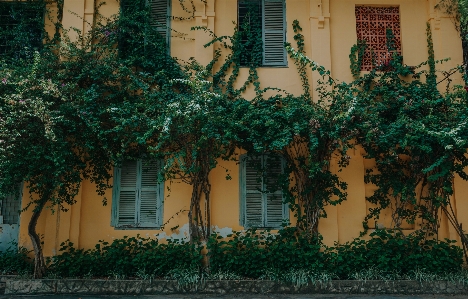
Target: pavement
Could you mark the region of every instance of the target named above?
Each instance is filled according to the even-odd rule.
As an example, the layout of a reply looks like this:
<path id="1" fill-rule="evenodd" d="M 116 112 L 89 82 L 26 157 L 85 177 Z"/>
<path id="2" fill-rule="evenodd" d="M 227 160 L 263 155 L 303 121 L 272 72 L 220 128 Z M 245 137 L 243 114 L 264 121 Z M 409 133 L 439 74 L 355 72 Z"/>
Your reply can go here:
<path id="1" fill-rule="evenodd" d="M 468 296 L 464 295 L 364 295 L 342 294 L 313 294 L 309 295 L 305 294 L 296 295 L 282 294 L 252 295 L 247 294 L 221 295 L 181 294 L 177 295 L 121 295 L 123 296 L 115 295 L 43 295 L 0 295 L 0 299 L 134 299 L 138 298 L 145 299 L 215 299 L 228 299 L 232 298 L 243 299 L 335 299 L 369 299 L 373 298 L 380 299 L 461 299 L 468 299 Z"/>

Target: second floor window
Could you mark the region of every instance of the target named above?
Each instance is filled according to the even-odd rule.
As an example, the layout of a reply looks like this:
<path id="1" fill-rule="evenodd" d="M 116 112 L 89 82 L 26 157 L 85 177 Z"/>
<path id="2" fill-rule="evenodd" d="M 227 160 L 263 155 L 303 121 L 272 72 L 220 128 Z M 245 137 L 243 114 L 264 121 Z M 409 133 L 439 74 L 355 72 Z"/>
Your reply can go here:
<path id="1" fill-rule="evenodd" d="M 16 59 L 32 56 L 33 51 L 40 49 L 42 44 L 42 36 L 44 24 L 44 4 L 31 1 L 22 2 L 14 1 L 0 1 L 0 55 L 5 55 Z"/>
<path id="2" fill-rule="evenodd" d="M 147 27 L 143 28 L 142 24 L 147 25 L 149 20 L 149 25 L 161 36 L 166 45 L 167 53 L 170 53 L 170 41 L 171 33 L 170 29 L 171 9 L 171 0 L 121 0 L 121 12 L 123 29 L 120 36 L 119 45 L 120 51 L 125 58 L 133 54 L 138 56 L 142 55 L 146 51 L 151 51 L 152 46 L 150 40 L 154 40 L 146 34 Z"/>
<path id="3" fill-rule="evenodd" d="M 244 66 L 250 66 L 253 62 L 255 65 L 270 66 L 287 66 L 287 57 L 284 45 L 286 41 L 286 23 L 285 0 L 238 0 L 238 26 L 241 37 L 241 42 L 244 44 L 245 50 L 242 54 L 240 63 Z M 261 43 L 255 43 L 256 39 Z"/>
<path id="4" fill-rule="evenodd" d="M 171 34 L 170 27 L 171 3 L 171 0 L 150 0 L 149 4 L 151 11 L 151 19 L 150 21 L 152 26 L 156 27 L 157 31 L 161 34 L 166 41 L 168 47 L 170 47 L 170 38 Z"/>
<path id="5" fill-rule="evenodd" d="M 357 41 L 364 41 L 367 47 L 362 60 L 361 70 L 366 71 L 370 71 L 376 66 L 383 66 L 389 63 L 392 56 L 392 51 L 396 51 L 401 56 L 400 18 L 399 7 L 384 7 L 362 6 L 355 6 L 356 25 Z M 389 41 L 386 37 L 392 36 L 393 40 Z"/>

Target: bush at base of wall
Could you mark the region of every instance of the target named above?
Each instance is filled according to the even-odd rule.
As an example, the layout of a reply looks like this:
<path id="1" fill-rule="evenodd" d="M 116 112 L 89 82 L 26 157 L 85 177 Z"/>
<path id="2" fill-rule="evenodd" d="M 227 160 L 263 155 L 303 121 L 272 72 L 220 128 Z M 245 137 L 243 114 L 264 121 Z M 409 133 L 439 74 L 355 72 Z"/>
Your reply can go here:
<path id="1" fill-rule="evenodd" d="M 18 250 L 14 248 L 18 248 L 18 244 L 13 243 L 4 251 L 0 252 L 0 274 L 4 275 L 7 274 L 23 274 L 32 273 L 33 269 L 32 263 L 32 259 L 28 255 L 29 251 L 25 248 L 20 246 Z"/>
<path id="2" fill-rule="evenodd" d="M 419 271 L 437 274 L 459 271 L 463 262 L 462 250 L 450 240 L 439 241 L 432 239 L 425 239 L 423 235 L 413 234 L 406 236 L 398 231 L 377 230 L 370 234 L 371 239 L 356 238 L 351 242 L 330 247 L 321 244 L 321 239 L 311 239 L 292 228 L 282 229 L 278 234 L 260 233 L 253 231 L 248 231 L 244 233 L 235 233 L 230 240 L 213 239 L 207 244 L 210 251 L 210 267 L 216 271 L 221 269 L 231 271 L 245 277 L 260 278 L 267 273 L 285 273 L 292 270 L 305 270 L 317 273 L 328 273 L 334 277 L 342 279 L 357 278 L 355 273 L 363 273 L 372 269 L 374 274 L 379 273 L 388 277 L 393 275 L 395 279 Z"/>
<path id="3" fill-rule="evenodd" d="M 368 239 L 358 238 L 348 243 L 327 247 L 321 243 L 321 238 L 310 238 L 293 228 L 285 228 L 274 234 L 267 231 L 248 230 L 244 232 L 237 232 L 225 238 L 215 235 L 204 245 L 180 241 L 169 241 L 161 244 L 157 239 L 143 238 L 139 236 L 116 239 L 110 244 L 102 241 L 90 250 L 76 249 L 71 242 L 62 243 L 61 254 L 49 259 L 49 275 L 56 277 L 100 277 L 121 278 L 134 277 L 142 279 L 157 278 L 170 278 L 195 282 L 204 277 L 208 279 L 238 279 L 242 278 L 288 280 L 309 279 L 416 279 L 422 275 L 434 275 L 438 277 L 460 272 L 463 261 L 461 248 L 453 244 L 451 240 L 438 241 L 434 239 L 427 239 L 417 233 L 406 236 L 399 231 L 375 230 Z M 6 252 L 0 254 L 0 264 L 2 273 L 22 273 L 33 270 L 28 265 L 27 253 L 23 250 L 16 255 Z M 17 269 L 10 268 L 12 264 L 23 265 Z M 205 248 L 209 255 L 203 255 Z M 207 259 L 210 265 L 207 269 Z M 18 262 L 9 262 L 13 259 Z"/>

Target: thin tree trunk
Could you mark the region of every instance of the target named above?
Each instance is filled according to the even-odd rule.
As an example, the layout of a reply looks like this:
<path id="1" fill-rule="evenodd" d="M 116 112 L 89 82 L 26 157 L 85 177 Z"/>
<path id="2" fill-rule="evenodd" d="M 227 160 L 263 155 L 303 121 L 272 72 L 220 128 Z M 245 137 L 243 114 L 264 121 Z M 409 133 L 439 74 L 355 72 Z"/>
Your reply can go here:
<path id="1" fill-rule="evenodd" d="M 41 201 L 34 210 L 32 216 L 28 225 L 28 234 L 30 237 L 33 247 L 35 256 L 34 267 L 34 278 L 40 279 L 44 277 L 46 271 L 46 267 L 44 259 L 42 247 L 40 238 L 36 231 L 36 225 L 39 218 L 45 205 L 46 200 L 42 199 Z"/>
<path id="2" fill-rule="evenodd" d="M 189 226 L 189 232 L 190 242 L 193 242 L 196 237 L 197 239 L 198 234 L 198 230 L 195 223 L 194 219 L 194 211 L 196 208 L 196 194 L 198 187 L 196 183 L 193 186 L 191 199 L 190 206 L 188 214 Z M 195 215 L 197 215 L 196 211 Z"/>

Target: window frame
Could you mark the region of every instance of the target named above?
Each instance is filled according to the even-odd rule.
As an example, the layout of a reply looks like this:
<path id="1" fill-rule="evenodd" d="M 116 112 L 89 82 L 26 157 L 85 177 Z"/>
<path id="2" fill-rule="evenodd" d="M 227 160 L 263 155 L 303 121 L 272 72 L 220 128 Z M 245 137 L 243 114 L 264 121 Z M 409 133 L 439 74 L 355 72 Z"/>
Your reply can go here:
<path id="1" fill-rule="evenodd" d="M 252 228 L 255 226 L 250 226 L 247 222 L 247 186 L 246 181 L 247 165 L 246 161 L 253 156 L 246 154 L 240 155 L 239 172 L 239 201 L 240 207 L 239 220 L 239 224 L 245 228 Z M 261 213 L 262 221 L 262 226 L 257 226 L 254 228 L 265 229 L 281 229 L 283 225 L 268 225 L 267 221 L 268 213 L 267 215 L 268 207 L 268 200 L 267 195 L 272 194 L 281 193 L 282 216 L 281 223 L 290 220 L 290 214 L 288 204 L 284 202 L 284 195 L 282 190 L 279 190 L 272 193 L 261 192 L 262 196 L 262 209 Z M 264 161 L 273 155 L 266 153 L 255 157 L 260 157 L 263 169 Z M 284 170 L 286 165 L 286 162 L 284 158 L 277 155 L 279 157 L 281 164 L 281 173 L 284 174 Z M 262 177 L 261 188 L 263 190 L 265 190 L 265 183 Z"/>
<path id="2" fill-rule="evenodd" d="M 241 27 L 240 20 L 240 4 L 250 2 L 257 2 L 261 4 L 262 39 L 262 62 L 260 67 L 270 67 L 281 68 L 288 67 L 288 56 L 284 44 L 286 43 L 287 33 L 286 7 L 286 0 L 237 0 L 237 25 L 239 29 Z M 265 32 L 266 32 L 265 25 L 266 18 L 265 15 L 265 2 L 281 2 L 283 7 L 282 8 L 283 20 L 282 33 L 283 37 L 282 48 L 283 49 L 282 56 L 283 61 L 280 63 L 269 63 L 265 61 L 265 51 L 266 53 L 265 44 L 266 44 L 265 39 L 266 39 Z M 245 65 L 240 65 L 240 67 L 249 67 L 251 66 Z M 276 31 L 271 29 L 267 29 L 271 31 Z"/>
<path id="3" fill-rule="evenodd" d="M 22 182 L 18 184 L 18 193 L 12 194 L 0 199 L 0 224 L 16 225 L 14 224 L 19 225 L 21 220 L 22 201 L 23 193 L 24 182 Z M 13 222 L 9 220 L 12 215 L 5 215 L 8 214 L 14 213 L 16 214 L 14 210 L 12 211 L 6 211 L 7 207 L 6 206 L 7 202 L 11 202 L 9 201 L 17 201 L 18 210 L 16 210 L 17 214 L 18 215 L 14 215 L 16 222 Z"/>
<path id="4" fill-rule="evenodd" d="M 37 45 L 31 45 L 30 43 L 27 45 L 33 47 L 31 48 L 37 47 L 36 51 L 37 50 L 41 50 L 43 46 L 44 38 L 44 31 L 46 12 L 46 7 L 44 6 L 41 8 L 37 7 L 37 13 L 39 14 L 42 9 L 42 15 L 41 20 L 42 28 L 37 30 L 40 31 L 40 35 L 37 36 L 37 40 L 40 41 Z M 4 5 L 10 9 L 12 7 L 16 5 L 23 6 L 27 6 L 30 2 L 0 0 L 0 7 Z M 0 44 L 0 49 L 5 48 L 7 49 L 4 51 L 0 50 L 0 56 L 8 55 L 8 48 L 9 48 L 7 44 L 3 45 Z M 11 58 L 19 58 L 21 51 L 10 49 L 12 54 Z M 5 24 L 0 21 L 0 26 L 14 26 L 19 24 Z"/>
<path id="5" fill-rule="evenodd" d="M 165 0 L 166 2 L 166 9 L 167 15 L 166 26 L 165 30 L 158 30 L 161 28 L 156 28 L 157 32 L 161 32 L 165 31 L 166 36 L 166 40 L 167 50 L 170 55 L 171 49 L 171 24 L 172 4 L 172 0 Z M 151 7 L 151 3 L 149 2 L 155 1 L 159 1 L 157 0 L 147 0 L 146 2 L 150 9 L 150 13 L 152 20 L 154 16 Z"/>
<path id="6" fill-rule="evenodd" d="M 401 7 L 399 4 L 391 5 L 383 5 L 361 4 L 357 4 L 354 6 L 355 16 L 355 28 L 357 41 L 359 41 L 359 37 L 360 35 L 358 27 L 358 19 L 356 13 L 357 8 L 383 8 L 381 9 L 390 8 L 397 8 L 398 10 L 399 35 L 398 36 L 398 47 L 394 51 L 398 53 L 398 55 L 402 57 L 403 53 L 402 35 L 401 24 Z M 364 63 L 364 58 L 359 66 L 361 72 L 369 72 L 377 68 L 381 68 L 386 65 L 382 64 L 375 64 L 372 68 L 368 65 Z M 387 49 L 388 56 L 386 60 L 389 62 L 392 56 L 392 53 Z M 373 53 L 369 48 L 369 45 L 367 45 L 366 53 L 367 52 Z M 377 20 L 382 21 L 386 23 L 392 23 L 385 20 Z M 378 40 L 378 36 L 376 39 Z M 371 59 L 372 61 L 372 56 Z"/>
<path id="7" fill-rule="evenodd" d="M 138 222 L 141 211 L 141 205 L 136 209 L 137 202 L 141 204 L 141 175 L 143 171 L 143 167 L 146 160 L 142 159 L 138 159 L 136 160 L 125 160 L 120 167 L 114 167 L 112 202 L 111 221 L 111 225 L 114 229 L 125 230 L 149 230 L 160 229 L 163 223 L 164 209 L 164 182 L 157 182 L 155 187 L 157 196 L 156 199 L 156 222 L 152 225 L 145 225 L 141 226 Z M 119 214 L 121 203 L 120 205 L 121 177 L 123 163 L 129 161 L 136 161 L 136 175 L 135 182 L 136 180 L 135 188 L 136 192 L 135 201 L 135 209 L 134 224 L 123 224 L 119 223 Z M 163 165 L 162 160 L 155 160 L 158 175 Z"/>
<path id="8" fill-rule="evenodd" d="M 150 26 L 155 26 L 157 32 L 165 32 L 166 46 L 167 54 L 170 55 L 171 51 L 171 28 L 172 0 L 140 0 L 144 1 L 144 5 L 140 3 L 138 6 L 142 9 L 144 8 L 149 10 L 150 18 Z M 164 30 L 159 30 L 164 27 L 159 28 L 157 25 L 153 25 L 153 19 L 155 18 L 155 14 L 153 11 L 153 7 L 151 2 L 156 1 L 166 1 L 166 16 L 167 18 L 165 28 Z M 125 2 L 129 2 L 133 0 L 121 0 L 119 8 L 120 14 L 124 14 L 124 6 L 132 4 L 126 4 Z M 147 42 L 144 39 L 143 44 L 146 52 Z"/>

